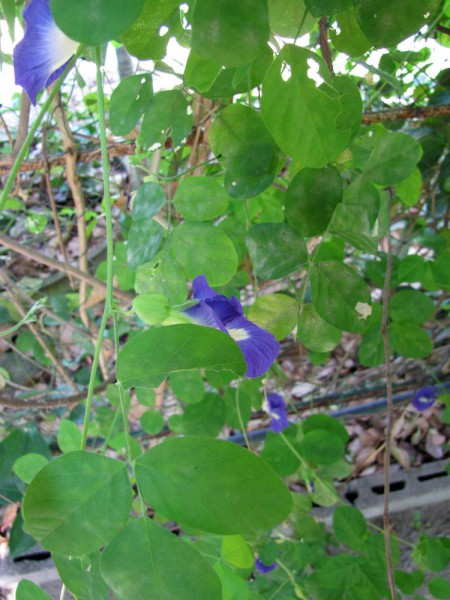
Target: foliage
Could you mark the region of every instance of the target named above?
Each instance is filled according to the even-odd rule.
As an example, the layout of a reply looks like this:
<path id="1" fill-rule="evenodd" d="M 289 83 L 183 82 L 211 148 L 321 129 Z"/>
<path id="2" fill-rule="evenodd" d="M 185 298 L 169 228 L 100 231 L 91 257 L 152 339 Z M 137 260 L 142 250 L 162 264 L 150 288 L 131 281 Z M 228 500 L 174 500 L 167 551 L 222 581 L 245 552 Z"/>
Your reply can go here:
<path id="1" fill-rule="evenodd" d="M 397 0 L 198 0 L 181 3 L 177 0 L 80 1 L 49 0 L 53 18 L 64 34 L 81 45 L 78 53 L 97 64 L 97 89 L 88 91 L 79 71 L 67 74 L 62 93 L 71 129 L 102 142 L 103 164 L 79 166 L 79 178 L 93 205 L 82 217 L 88 224 L 87 240 L 106 222 L 107 260 L 97 265 L 96 277 L 107 282 L 104 317 L 72 318 L 82 299 L 73 290 L 50 294 L 43 329 L 76 320 L 78 356 L 67 367 L 87 397 L 82 409 L 72 406 L 66 382 L 57 370 L 52 391 L 68 400 L 45 415 L 47 425 L 58 421 L 57 435 L 45 440 L 28 411 L 20 428 L 5 416 L 0 451 L 0 502 L 21 502 L 22 508 L 9 536 L 12 556 L 37 541 L 52 554 L 62 580 L 78 600 L 129 599 L 206 600 L 276 598 L 375 600 L 390 597 L 383 535 L 373 529 L 361 512 L 340 499 L 337 483 L 353 473 L 347 452 L 348 433 L 342 422 L 320 413 L 288 422 L 282 396 L 271 406 L 274 390 L 281 391 L 286 374 L 277 362 L 262 376 L 245 377 L 256 352 L 242 349 L 246 340 L 265 353 L 263 339 L 297 341 L 314 362 L 322 362 L 344 340 L 355 340 L 361 368 L 384 366 L 386 342 L 397 359 L 422 359 L 426 376 L 435 376 L 427 360 L 449 334 L 444 333 L 450 280 L 448 120 L 438 114 L 414 122 L 415 110 L 450 105 L 448 69 L 430 78 L 429 39 L 448 45 L 449 0 Z M 394 582 L 401 594 L 414 594 L 425 582 L 434 598 L 448 598 L 448 584 L 439 574 L 450 563 L 449 539 L 421 536 L 411 554 L 418 568 L 411 573 L 397 568 Z M 33 211 L 13 185 L 15 171 L 3 186 L 1 225 L 13 237 L 24 231 L 37 240 L 49 228 L 50 212 L 38 204 Z M 55 367 L 53 339 L 44 350 L 34 330 L 21 329 L 45 306 L 41 299 L 23 316 L 5 295 L 0 305 L 5 338 L 21 328 L 14 341 L 18 349 L 48 370 Z M 125 208 L 115 200 L 121 190 L 109 172 L 106 143 L 112 141 L 122 148 L 133 146 L 131 168 L 142 175 Z M 122 46 L 141 63 L 106 96 L 99 55 L 106 44 Z M 273 423 L 261 446 L 245 449 L 222 437 L 232 429 L 247 432 L 250 419 L 264 408 Z M 156 84 L 162 73 L 173 72 L 167 44 L 173 39 L 190 53 L 175 88 L 160 90 Z M 23 3 L 1 0 L 1 14 L 12 36 Z M 18 600 L 45 599 L 47 594 L 25 579 L 16 591 Z M 214 295 L 189 297 L 186 283 L 204 275 Z M 333 508 L 331 532 L 311 516 L 312 504 Z M 405 108 L 413 101 L 414 110 L 402 118 L 370 119 L 371 113 Z M 56 193 L 68 195 L 60 165 L 47 170 Z M 64 228 L 80 220 L 76 206 L 58 211 Z M 48 154 L 60 149 L 60 137 L 50 130 L 43 145 Z M 161 410 L 160 393 L 175 399 L 176 413 Z M 400 540 L 392 535 L 392 563 L 398 564 Z M 130 431 L 129 422 L 138 406 L 140 431 Z M 84 105 L 70 99 L 71 89 L 81 86 Z M 43 93 L 37 125 L 50 106 Z M 0 140 L 1 153 L 12 151 L 7 140 Z M 128 309 L 122 309 L 123 292 L 130 292 Z M 106 138 L 105 105 L 111 137 Z M 48 449 L 56 440 L 58 457 Z M 201 309 L 203 323 L 192 318 Z M 93 392 L 99 382 L 106 394 Z M 40 150 L 32 130 L 29 140 Z"/>

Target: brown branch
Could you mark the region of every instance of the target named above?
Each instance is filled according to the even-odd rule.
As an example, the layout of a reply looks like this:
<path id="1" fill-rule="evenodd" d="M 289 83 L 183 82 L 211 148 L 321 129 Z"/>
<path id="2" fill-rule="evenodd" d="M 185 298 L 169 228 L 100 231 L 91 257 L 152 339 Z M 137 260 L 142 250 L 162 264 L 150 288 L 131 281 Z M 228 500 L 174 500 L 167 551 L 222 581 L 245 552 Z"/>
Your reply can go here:
<path id="1" fill-rule="evenodd" d="M 45 166 L 44 176 L 51 209 L 53 217 L 58 244 L 63 258 L 64 264 L 68 265 L 68 257 L 66 247 L 63 240 L 55 199 L 51 183 L 50 174 L 50 167 L 47 154 L 46 143 L 46 127 L 43 131 L 42 147 Z M 74 277 L 69 273 L 67 274 L 72 290 L 76 289 Z"/>
<path id="2" fill-rule="evenodd" d="M 321 17 L 319 21 L 319 42 L 322 56 L 326 63 L 331 76 L 333 77 L 335 73 L 334 72 L 332 61 L 332 57 L 329 45 L 328 38 L 328 21 L 327 17 Z"/>
<path id="3" fill-rule="evenodd" d="M 392 253 L 390 231 L 389 229 L 386 237 L 387 247 L 387 260 L 385 277 L 383 289 L 382 320 L 382 333 L 385 356 L 386 384 L 387 410 L 387 419 L 384 464 L 384 509 L 383 518 L 387 575 L 392 600 L 397 600 L 398 596 L 394 576 L 392 560 L 392 555 L 390 535 L 389 501 L 390 483 L 390 463 L 393 425 L 393 415 L 394 407 L 393 398 L 391 364 L 390 349 L 388 329 L 388 305 L 390 294 L 390 282 L 392 266 Z"/>
<path id="4" fill-rule="evenodd" d="M 75 391 L 77 391 L 77 387 L 48 345 L 35 324 L 31 322 L 27 322 L 26 325 L 32 333 L 36 340 L 42 348 L 48 358 L 64 381 Z M 26 316 L 27 312 L 23 307 L 19 299 L 11 290 L 11 281 L 3 270 L 0 274 L 0 278 L 4 283 L 8 290 L 11 301 L 18 311 L 22 318 Z"/>
<path id="5" fill-rule="evenodd" d="M 83 272 L 88 272 L 87 248 L 88 244 L 85 216 L 85 198 L 76 169 L 77 163 L 77 149 L 69 127 L 64 109 L 61 103 L 61 96 L 59 93 L 54 100 L 54 116 L 61 134 L 63 146 L 65 162 L 65 174 L 72 196 L 74 202 L 76 217 L 78 239 L 79 257 L 78 268 Z M 86 307 L 86 303 L 88 292 L 88 285 L 86 281 L 81 281 L 79 288 L 79 312 L 81 320 L 85 327 L 89 328 L 90 324 L 89 317 Z"/>
<path id="6" fill-rule="evenodd" d="M 363 114 L 362 123 L 366 125 L 382 122 L 396 121 L 418 119 L 420 120 L 437 117 L 450 116 L 450 105 L 441 105 L 439 106 L 415 107 L 407 107 L 399 109 L 372 112 Z"/>
<path id="7" fill-rule="evenodd" d="M 35 397 L 26 399 L 20 398 L 13 398 L 4 396 L 0 396 L 0 406 L 1 406 L 15 410 L 32 409 L 32 408 L 39 409 L 52 409 L 65 406 L 73 406 L 85 400 L 87 391 L 79 392 L 73 395 L 60 397 L 52 399 L 47 398 L 48 392 L 47 390 L 40 395 L 41 399 Z M 94 395 L 103 392 L 109 384 L 114 383 L 114 379 L 109 379 L 94 389 Z"/>
<path id="8" fill-rule="evenodd" d="M 24 90 L 22 90 L 20 107 L 19 122 L 18 126 L 16 139 L 13 146 L 12 151 L 12 155 L 13 161 L 17 155 L 22 147 L 26 139 L 28 133 L 29 125 L 30 112 L 31 104 L 28 96 Z"/>
<path id="9" fill-rule="evenodd" d="M 76 279 L 85 281 L 90 285 L 96 288 L 106 291 L 106 284 L 87 273 L 83 273 L 78 269 L 70 265 L 66 265 L 55 260 L 43 254 L 32 248 L 25 246 L 3 234 L 0 233 L 0 245 L 10 249 L 36 262 L 47 266 L 58 271 L 64 272 L 67 276 L 68 272 L 73 275 Z M 134 296 L 129 293 L 119 289 L 115 288 L 114 295 L 127 303 L 131 302 Z"/>
<path id="10" fill-rule="evenodd" d="M 450 28 L 441 25 L 437 25 L 436 28 L 436 30 L 449 36 L 450 36 Z"/>
<path id="11" fill-rule="evenodd" d="M 387 122 L 416 119 L 421 120 L 432 118 L 450 116 L 450 105 L 442 105 L 438 106 L 416 107 L 406 107 L 401 109 L 397 109 L 364 113 L 362 119 L 363 125 L 369 125 L 381 122 Z M 129 156 L 135 154 L 136 148 L 134 142 L 110 142 L 108 146 L 108 153 L 110 158 L 114 157 Z M 78 150 L 77 161 L 83 163 L 87 163 L 100 159 L 100 147 Z M 20 167 L 20 172 L 24 172 L 37 171 L 45 168 L 45 163 L 43 159 L 24 160 Z M 8 155 L 0 157 L 0 175 L 7 175 L 12 168 L 13 162 L 11 155 Z M 49 163 L 52 168 L 56 166 L 65 166 L 65 160 L 64 153 L 49 157 Z"/>

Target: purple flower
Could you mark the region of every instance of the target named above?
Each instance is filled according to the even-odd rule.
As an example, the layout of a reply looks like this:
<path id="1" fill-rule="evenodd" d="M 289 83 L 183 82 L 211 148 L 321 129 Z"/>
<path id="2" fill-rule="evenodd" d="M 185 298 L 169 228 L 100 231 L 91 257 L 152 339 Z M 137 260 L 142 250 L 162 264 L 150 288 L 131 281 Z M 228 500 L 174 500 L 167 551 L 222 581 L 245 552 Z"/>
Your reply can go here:
<path id="1" fill-rule="evenodd" d="M 415 409 L 419 411 L 424 411 L 431 407 L 434 403 L 436 399 L 437 394 L 434 388 L 429 386 L 425 386 L 418 389 L 413 396 L 411 402 Z"/>
<path id="2" fill-rule="evenodd" d="M 267 573 L 272 571 L 273 570 L 277 567 L 277 561 L 274 562 L 270 565 L 266 565 L 259 559 L 261 558 L 257 558 L 255 561 L 255 565 L 256 569 L 263 573 Z"/>
<path id="3" fill-rule="evenodd" d="M 264 374 L 272 364 L 279 351 L 279 344 L 273 335 L 259 327 L 244 317 L 242 307 L 236 297 L 228 298 L 215 292 L 208 284 L 204 275 L 200 275 L 193 280 L 193 298 L 199 300 L 198 304 L 184 311 L 194 322 L 226 332 L 234 339 L 242 351 L 247 365 L 246 377 L 258 377 Z"/>
<path id="4" fill-rule="evenodd" d="M 79 46 L 79 42 L 74 41 L 67 37 L 57 26 L 50 11 L 49 0 L 31 0 L 22 13 L 26 23 L 26 28 L 24 37 L 20 43 L 15 46 L 13 54 L 16 84 L 23 87 L 34 106 L 36 103 L 38 93 L 56 80 L 62 73 Z"/>
<path id="5" fill-rule="evenodd" d="M 272 393 L 267 396 L 268 411 L 267 411 L 271 418 L 270 427 L 271 431 L 275 433 L 279 433 L 290 426 L 290 423 L 287 416 L 285 404 L 284 400 L 282 396 L 276 393 Z"/>

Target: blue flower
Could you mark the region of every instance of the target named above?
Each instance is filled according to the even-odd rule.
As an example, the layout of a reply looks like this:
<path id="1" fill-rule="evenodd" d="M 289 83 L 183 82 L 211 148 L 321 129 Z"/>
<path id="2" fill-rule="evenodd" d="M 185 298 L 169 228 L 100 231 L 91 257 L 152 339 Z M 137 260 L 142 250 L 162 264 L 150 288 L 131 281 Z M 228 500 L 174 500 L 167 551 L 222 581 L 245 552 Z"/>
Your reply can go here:
<path id="1" fill-rule="evenodd" d="M 258 377 L 263 375 L 273 363 L 279 351 L 279 344 L 273 335 L 258 326 L 244 317 L 242 307 L 236 297 L 229 299 L 210 288 L 204 275 L 200 275 L 193 280 L 193 298 L 199 300 L 198 304 L 184 311 L 187 316 L 198 324 L 218 329 L 227 333 L 234 339 L 242 351 L 247 365 L 246 377 Z"/>
<path id="2" fill-rule="evenodd" d="M 49 0 L 31 0 L 22 13 L 26 23 L 26 28 L 24 37 L 20 43 L 15 46 L 13 54 L 15 77 L 16 84 L 23 87 L 34 106 L 36 103 L 38 93 L 56 80 L 62 73 L 79 46 L 79 42 L 74 41 L 67 37 L 57 26 L 50 11 Z"/>
<path id="3" fill-rule="evenodd" d="M 260 559 L 261 558 L 257 558 L 255 561 L 255 568 L 261 572 L 263 573 L 267 573 L 272 571 L 273 570 L 277 567 L 277 561 L 276 561 L 269 565 L 265 565 Z"/>
<path id="4" fill-rule="evenodd" d="M 436 399 L 437 394 L 434 388 L 430 386 L 425 386 L 418 389 L 413 396 L 411 402 L 415 409 L 419 411 L 424 411 L 431 407 L 434 403 Z"/>
<path id="5" fill-rule="evenodd" d="M 290 426 L 290 423 L 288 419 L 284 400 L 282 396 L 276 393 L 270 393 L 267 397 L 267 405 L 268 403 L 267 411 L 271 418 L 270 427 L 271 431 L 275 433 L 279 433 Z"/>

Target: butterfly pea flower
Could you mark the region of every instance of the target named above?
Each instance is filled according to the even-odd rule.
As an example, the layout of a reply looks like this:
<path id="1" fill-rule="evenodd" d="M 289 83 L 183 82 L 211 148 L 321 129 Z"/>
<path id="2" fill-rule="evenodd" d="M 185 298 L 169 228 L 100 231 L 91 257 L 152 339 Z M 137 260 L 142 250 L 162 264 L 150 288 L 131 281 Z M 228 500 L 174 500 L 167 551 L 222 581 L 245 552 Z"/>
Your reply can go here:
<path id="1" fill-rule="evenodd" d="M 221 330 L 231 336 L 239 346 L 244 356 L 247 366 L 246 377 L 258 377 L 263 375 L 273 363 L 279 351 L 279 344 L 273 335 L 244 317 L 241 304 L 234 295 L 231 299 L 219 294 L 210 288 L 204 275 L 200 275 L 193 280 L 193 298 L 199 301 L 196 305 L 183 311 L 194 323 Z"/>
<path id="2" fill-rule="evenodd" d="M 414 408 L 419 411 L 424 411 L 431 407 L 434 403 L 436 399 L 437 394 L 434 388 L 430 386 L 425 386 L 418 389 L 413 396 L 411 402 Z"/>
<path id="3" fill-rule="evenodd" d="M 280 394 L 274 393 L 270 393 L 267 397 L 267 412 L 271 418 L 270 427 L 271 431 L 275 433 L 281 433 L 285 429 L 289 427 L 290 425 L 287 415 L 285 403 L 283 398 Z"/>
<path id="4" fill-rule="evenodd" d="M 23 15 L 26 25 L 24 38 L 14 47 L 13 58 L 16 84 L 24 88 L 34 106 L 37 101 L 37 94 L 56 80 L 61 75 L 80 44 L 66 36 L 57 26 L 50 11 L 49 0 L 31 0 L 24 10 Z"/>
<path id="5" fill-rule="evenodd" d="M 269 565 L 264 564 L 259 557 L 255 561 L 255 568 L 259 571 L 263 573 L 268 573 L 274 570 L 277 566 L 277 561 L 276 561 Z"/>

